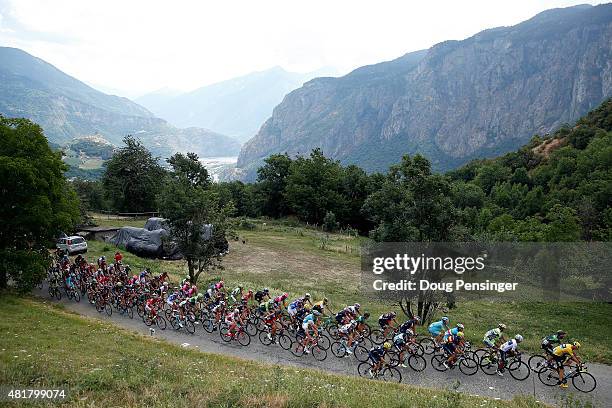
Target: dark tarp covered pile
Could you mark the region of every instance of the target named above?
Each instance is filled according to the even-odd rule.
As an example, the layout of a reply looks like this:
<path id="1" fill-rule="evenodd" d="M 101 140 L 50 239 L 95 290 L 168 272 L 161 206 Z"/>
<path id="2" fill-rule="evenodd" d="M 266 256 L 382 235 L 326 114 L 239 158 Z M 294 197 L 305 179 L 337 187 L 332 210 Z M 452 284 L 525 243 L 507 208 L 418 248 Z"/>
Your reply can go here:
<path id="1" fill-rule="evenodd" d="M 122 247 L 129 252 L 142 257 L 172 259 L 181 259 L 182 255 L 170 241 L 163 239 L 169 235 L 168 230 L 161 228 L 153 229 L 149 229 L 163 224 L 164 219 L 160 218 L 151 218 L 146 223 L 145 228 L 129 227 L 130 226 L 123 227 L 113 236 L 107 240 L 116 246 Z"/>
<path id="2" fill-rule="evenodd" d="M 106 241 L 123 248 L 129 252 L 141 257 L 171 259 L 171 260 L 182 259 L 182 255 L 170 239 L 163 239 L 169 236 L 166 220 L 165 218 L 152 217 L 147 220 L 144 228 L 140 228 L 127 226 L 123 227 L 113 236 Z M 212 238 L 213 226 L 209 224 L 204 226 L 201 234 L 206 241 Z M 219 252 L 226 253 L 229 251 L 229 246 L 226 240 Z"/>

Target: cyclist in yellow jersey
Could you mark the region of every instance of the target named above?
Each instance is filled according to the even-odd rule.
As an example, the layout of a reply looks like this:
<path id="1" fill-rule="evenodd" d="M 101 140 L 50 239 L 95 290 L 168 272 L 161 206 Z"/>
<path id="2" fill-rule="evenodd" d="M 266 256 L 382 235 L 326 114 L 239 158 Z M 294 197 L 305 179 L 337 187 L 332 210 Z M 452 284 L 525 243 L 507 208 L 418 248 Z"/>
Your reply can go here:
<path id="1" fill-rule="evenodd" d="M 559 374 L 559 384 L 561 388 L 567 388 L 568 386 L 564 377 L 564 364 L 568 361 L 572 361 L 578 365 L 581 364 L 581 360 L 575 353 L 577 349 L 581 346 L 579 342 L 574 342 L 570 344 L 562 344 L 558 346 L 553 349 L 553 357 L 557 365 L 557 370 Z"/>

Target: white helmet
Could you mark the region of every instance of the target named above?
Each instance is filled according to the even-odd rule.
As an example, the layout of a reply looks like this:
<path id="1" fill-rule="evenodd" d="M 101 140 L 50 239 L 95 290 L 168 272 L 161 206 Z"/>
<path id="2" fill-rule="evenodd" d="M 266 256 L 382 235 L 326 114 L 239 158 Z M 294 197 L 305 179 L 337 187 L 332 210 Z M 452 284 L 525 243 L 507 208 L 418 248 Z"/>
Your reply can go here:
<path id="1" fill-rule="evenodd" d="M 516 334 L 515 336 L 515 340 L 519 343 L 523 341 L 523 336 L 519 334 Z"/>

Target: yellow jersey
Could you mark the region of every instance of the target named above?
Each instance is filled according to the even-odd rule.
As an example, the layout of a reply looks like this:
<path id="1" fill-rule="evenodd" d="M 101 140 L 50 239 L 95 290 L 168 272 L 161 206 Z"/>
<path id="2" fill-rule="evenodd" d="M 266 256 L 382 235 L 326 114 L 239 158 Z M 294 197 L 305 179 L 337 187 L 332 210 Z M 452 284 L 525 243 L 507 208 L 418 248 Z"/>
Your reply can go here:
<path id="1" fill-rule="evenodd" d="M 555 356 L 559 356 L 559 357 L 567 355 L 572 356 L 574 355 L 574 351 L 572 348 L 572 344 L 561 344 L 553 349 L 553 353 Z"/>

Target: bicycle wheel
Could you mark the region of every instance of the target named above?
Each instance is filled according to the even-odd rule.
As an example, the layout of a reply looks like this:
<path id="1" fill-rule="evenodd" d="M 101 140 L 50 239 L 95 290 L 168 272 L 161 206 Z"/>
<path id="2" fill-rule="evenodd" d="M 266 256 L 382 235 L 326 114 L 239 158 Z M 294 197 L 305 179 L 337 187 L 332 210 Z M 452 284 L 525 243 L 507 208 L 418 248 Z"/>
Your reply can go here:
<path id="1" fill-rule="evenodd" d="M 369 353 L 368 349 L 361 345 L 359 345 L 355 347 L 354 351 L 354 355 L 357 360 L 361 362 L 367 362 L 369 358 Z"/>
<path id="2" fill-rule="evenodd" d="M 470 357 L 463 357 L 459 362 L 459 368 L 462 373 L 469 376 L 476 374 L 478 371 L 479 364 L 472 358 Z"/>
<path id="3" fill-rule="evenodd" d="M 126 313 L 130 319 L 133 319 L 134 315 L 133 308 L 128 306 L 126 309 Z"/>
<path id="4" fill-rule="evenodd" d="M 395 367 L 399 366 L 400 362 L 399 354 L 396 350 L 392 350 L 388 352 L 387 355 L 389 358 L 389 363 L 388 363 L 390 367 Z"/>
<path id="5" fill-rule="evenodd" d="M 214 331 L 215 325 L 214 321 L 212 319 L 208 318 L 208 319 L 203 320 L 202 325 L 203 329 L 208 333 L 212 333 Z"/>
<path id="6" fill-rule="evenodd" d="M 81 298 L 79 291 L 75 290 L 73 290 L 73 297 L 76 302 L 80 302 Z"/>
<path id="7" fill-rule="evenodd" d="M 168 321 L 169 321 L 171 326 L 174 330 L 178 330 L 181 328 L 179 324 L 179 318 L 178 320 L 177 316 L 172 316 L 172 315 L 168 317 Z"/>
<path id="8" fill-rule="evenodd" d="M 249 345 L 251 341 L 251 337 L 250 336 L 246 331 L 240 330 L 237 334 L 237 340 L 239 344 L 243 346 L 247 346 Z"/>
<path id="9" fill-rule="evenodd" d="M 547 364 L 547 358 L 541 355 L 533 355 L 529 358 L 528 363 L 528 365 L 531 370 L 537 373 L 541 370 L 545 369 Z"/>
<path id="10" fill-rule="evenodd" d="M 419 343 L 423 349 L 425 354 L 430 355 L 434 353 L 435 351 L 435 344 L 433 339 L 427 337 L 420 340 Z"/>
<path id="11" fill-rule="evenodd" d="M 191 334 L 194 334 L 195 332 L 195 324 L 191 320 L 187 319 L 184 324 L 184 326 L 187 332 Z"/>
<path id="12" fill-rule="evenodd" d="M 447 357 L 443 354 L 437 354 L 432 356 L 431 360 L 431 364 L 434 369 L 438 371 L 443 372 L 447 370 L 449 368 L 445 365 Z"/>
<path id="13" fill-rule="evenodd" d="M 579 372 L 574 376 L 572 378 L 572 383 L 575 388 L 581 392 L 588 393 L 592 391 L 596 388 L 597 384 L 596 380 L 593 375 L 587 372 Z"/>
<path id="14" fill-rule="evenodd" d="M 383 344 L 386 340 L 386 338 L 384 334 L 381 330 L 377 329 L 373 330 L 372 331 L 370 337 L 371 340 L 374 344 L 379 345 Z"/>
<path id="15" fill-rule="evenodd" d="M 514 360 L 509 363 L 507 368 L 513 378 L 520 381 L 526 380 L 529 376 L 531 371 L 527 363 L 519 360 Z"/>
<path id="16" fill-rule="evenodd" d="M 248 321 L 245 327 L 245 331 L 251 336 L 255 336 L 258 332 L 257 326 L 253 323 L 250 321 Z"/>
<path id="17" fill-rule="evenodd" d="M 378 378 L 382 378 L 383 381 L 388 382 L 394 382 L 401 383 L 402 377 L 400 372 L 397 368 L 393 367 L 385 367 L 382 371 L 381 376 Z"/>
<path id="18" fill-rule="evenodd" d="M 556 369 L 552 368 L 546 368 L 548 369 L 540 370 L 538 373 L 538 377 L 543 384 L 547 386 L 554 386 L 559 384 L 559 375 Z"/>
<path id="19" fill-rule="evenodd" d="M 419 372 L 424 371 L 427 365 L 425 358 L 423 356 L 415 354 L 411 354 L 408 358 L 408 365 L 415 371 Z"/>
<path id="20" fill-rule="evenodd" d="M 338 327 L 337 324 L 330 324 L 332 325 L 328 326 L 326 330 L 332 339 L 337 340 L 339 339 Z"/>
<path id="21" fill-rule="evenodd" d="M 372 378 L 371 374 L 370 373 L 371 366 L 369 362 L 362 362 L 358 367 L 358 373 L 360 377 L 367 378 Z"/>
<path id="22" fill-rule="evenodd" d="M 484 373 L 488 375 L 495 375 L 498 369 L 498 363 L 497 358 L 490 355 L 484 355 L 481 359 L 479 363 L 479 365 L 481 369 Z"/>
<path id="23" fill-rule="evenodd" d="M 310 351 L 313 357 L 318 361 L 324 361 L 327 357 L 327 351 L 318 345 L 313 346 Z"/>
<path id="24" fill-rule="evenodd" d="M 409 342 L 407 345 L 407 350 L 409 353 L 418 355 L 423 356 L 425 353 L 423 346 L 419 343 Z"/>
<path id="25" fill-rule="evenodd" d="M 342 358 L 346 356 L 347 355 L 346 348 L 341 342 L 335 342 L 331 344 L 330 348 L 333 355 L 338 358 Z"/>
<path id="26" fill-rule="evenodd" d="M 219 333 L 222 340 L 226 342 L 230 342 L 232 338 L 231 337 L 229 334 L 229 328 L 225 323 L 221 325 L 219 329 Z"/>
<path id="27" fill-rule="evenodd" d="M 372 331 L 369 325 L 367 324 L 365 324 L 363 328 L 362 333 L 364 337 L 369 337 L 371 335 L 371 331 Z"/>
<path id="28" fill-rule="evenodd" d="M 160 330 L 165 330 L 167 326 L 167 323 L 163 316 L 159 315 L 156 318 L 156 324 Z"/>
<path id="29" fill-rule="evenodd" d="M 268 346 L 272 344 L 273 340 L 270 336 L 270 333 L 266 331 L 261 331 L 263 332 L 259 332 L 258 339 L 259 337 L 259 340 L 263 345 Z"/>
<path id="30" fill-rule="evenodd" d="M 304 353 L 304 348 L 302 344 L 298 341 L 297 340 L 293 342 L 290 348 L 291 353 L 297 357 L 301 357 Z"/>
<path id="31" fill-rule="evenodd" d="M 322 334 L 321 334 L 317 340 L 317 345 L 322 348 L 322 349 L 327 350 L 330 348 L 331 343 L 330 338 Z"/>
<path id="32" fill-rule="evenodd" d="M 112 306 L 108 303 L 106 303 L 104 309 L 107 315 L 110 316 L 112 315 Z"/>
<path id="33" fill-rule="evenodd" d="M 285 350 L 289 350 L 291 348 L 292 342 L 291 338 L 285 334 L 282 334 L 278 336 L 277 337 L 280 347 Z"/>

